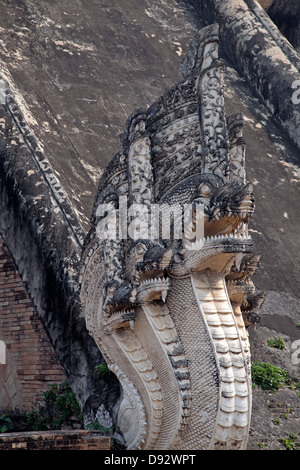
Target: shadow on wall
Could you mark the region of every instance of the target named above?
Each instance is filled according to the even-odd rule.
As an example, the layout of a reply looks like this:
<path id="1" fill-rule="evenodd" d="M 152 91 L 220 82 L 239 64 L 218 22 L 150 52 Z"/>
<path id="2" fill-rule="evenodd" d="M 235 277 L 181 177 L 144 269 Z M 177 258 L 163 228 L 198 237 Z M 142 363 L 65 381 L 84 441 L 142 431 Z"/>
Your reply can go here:
<path id="1" fill-rule="evenodd" d="M 300 4 L 299 0 L 274 0 L 268 7 L 266 11 L 272 20 L 287 39 L 291 43 L 293 47 L 299 50 L 300 46 Z"/>

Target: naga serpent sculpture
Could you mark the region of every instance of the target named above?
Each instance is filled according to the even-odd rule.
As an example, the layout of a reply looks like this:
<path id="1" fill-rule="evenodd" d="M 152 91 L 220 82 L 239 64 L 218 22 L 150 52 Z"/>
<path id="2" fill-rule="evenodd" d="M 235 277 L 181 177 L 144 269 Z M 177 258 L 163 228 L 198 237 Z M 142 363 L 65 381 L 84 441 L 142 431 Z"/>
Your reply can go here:
<path id="1" fill-rule="evenodd" d="M 245 176 L 245 144 L 242 134 L 243 122 L 241 114 L 226 118 L 223 96 L 223 63 L 218 57 L 219 33 L 217 24 L 202 29 L 193 40 L 181 67 L 181 81 L 165 93 L 146 110 L 138 110 L 130 116 L 121 140 L 122 148 L 111 161 L 101 178 L 91 220 L 92 227 L 87 237 L 82 257 L 81 281 L 81 300 L 88 330 L 95 340 L 109 366 L 123 387 L 117 415 L 117 425 L 121 432 L 127 449 L 246 449 L 251 413 L 251 384 L 250 355 L 247 326 L 259 320 L 256 310 L 263 302 L 263 292 L 257 295 L 251 277 L 259 266 L 259 255 L 252 253 L 253 244 L 248 232 L 248 221 L 254 209 L 253 191 Z M 186 207 L 191 208 L 183 229 L 179 222 Z M 169 231 L 162 232 L 162 227 L 169 220 Z"/>

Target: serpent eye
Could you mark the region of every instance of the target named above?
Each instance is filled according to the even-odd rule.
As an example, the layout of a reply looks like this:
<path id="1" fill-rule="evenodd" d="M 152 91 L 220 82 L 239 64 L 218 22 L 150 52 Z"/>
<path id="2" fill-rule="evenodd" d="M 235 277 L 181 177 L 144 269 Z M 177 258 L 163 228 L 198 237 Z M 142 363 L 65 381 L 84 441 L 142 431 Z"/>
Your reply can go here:
<path id="1" fill-rule="evenodd" d="M 201 183 L 199 186 L 199 192 L 200 196 L 205 197 L 209 197 L 212 193 L 212 187 L 207 183 Z"/>
<path id="2" fill-rule="evenodd" d="M 145 246 L 140 244 L 141 245 L 137 245 L 136 250 L 137 255 L 141 256 L 142 255 L 145 253 L 146 249 L 146 247 Z"/>

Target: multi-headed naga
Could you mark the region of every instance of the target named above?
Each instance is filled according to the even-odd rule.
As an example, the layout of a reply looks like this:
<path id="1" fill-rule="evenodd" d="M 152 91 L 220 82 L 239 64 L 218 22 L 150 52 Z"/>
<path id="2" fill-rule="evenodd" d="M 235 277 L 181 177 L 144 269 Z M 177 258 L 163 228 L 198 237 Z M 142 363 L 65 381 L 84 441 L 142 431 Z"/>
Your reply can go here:
<path id="1" fill-rule="evenodd" d="M 81 286 L 81 300 L 88 330 L 95 340 L 110 368 L 119 379 L 122 390 L 117 416 L 117 425 L 121 432 L 127 449 L 246 449 L 251 413 L 251 385 L 250 354 L 247 327 L 258 318 L 256 308 L 261 304 L 263 296 L 256 293 L 251 277 L 258 267 L 260 255 L 252 254 L 252 240 L 248 233 L 248 223 L 254 208 L 253 191 L 245 176 L 245 144 L 242 134 L 243 124 L 242 115 L 226 117 L 223 96 L 223 80 L 224 66 L 218 55 L 219 37 L 217 24 L 202 30 L 193 41 L 181 68 L 181 80 L 146 110 L 138 110 L 130 116 L 121 140 L 122 148 L 111 161 L 101 178 L 91 221 L 92 227 L 86 241 L 82 259 Z"/>

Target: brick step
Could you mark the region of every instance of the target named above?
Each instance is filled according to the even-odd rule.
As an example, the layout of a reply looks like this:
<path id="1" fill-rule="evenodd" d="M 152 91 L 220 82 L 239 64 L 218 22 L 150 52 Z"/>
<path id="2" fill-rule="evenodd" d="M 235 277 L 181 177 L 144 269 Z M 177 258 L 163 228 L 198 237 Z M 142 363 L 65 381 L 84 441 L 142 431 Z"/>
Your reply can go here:
<path id="1" fill-rule="evenodd" d="M 0 433 L 0 451 L 5 450 L 110 450 L 110 438 L 99 433 L 100 432 L 85 430 L 59 430 L 55 431 L 38 431 L 7 433 Z"/>

